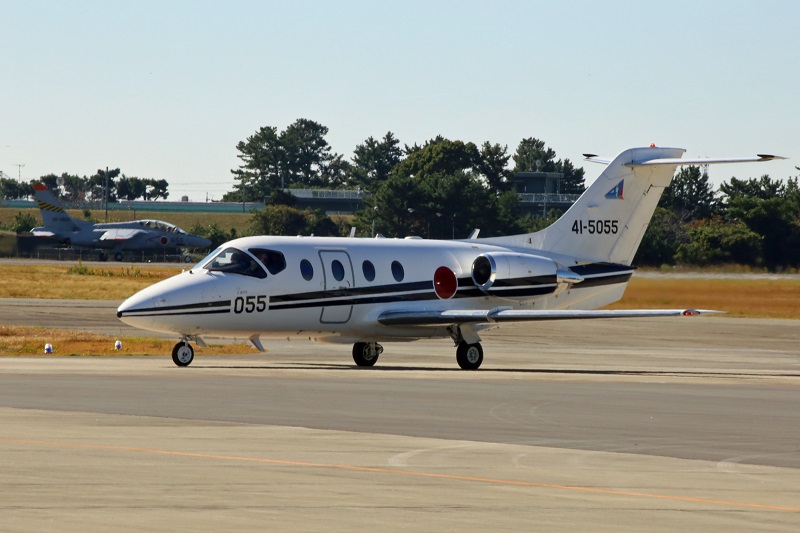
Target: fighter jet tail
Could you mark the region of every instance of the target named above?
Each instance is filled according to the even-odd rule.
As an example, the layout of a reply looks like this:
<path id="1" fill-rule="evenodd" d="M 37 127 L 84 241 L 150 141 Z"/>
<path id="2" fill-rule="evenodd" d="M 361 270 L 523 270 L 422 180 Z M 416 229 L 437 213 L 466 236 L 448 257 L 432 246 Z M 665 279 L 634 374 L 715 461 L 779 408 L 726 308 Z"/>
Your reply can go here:
<path id="1" fill-rule="evenodd" d="M 49 232 L 55 235 L 63 235 L 71 233 L 77 229 L 79 225 L 64 209 L 60 202 L 56 199 L 52 192 L 48 190 L 44 184 L 36 183 L 34 187 L 35 198 L 39 206 L 43 221 L 43 227 L 35 229 L 45 232 Z"/>

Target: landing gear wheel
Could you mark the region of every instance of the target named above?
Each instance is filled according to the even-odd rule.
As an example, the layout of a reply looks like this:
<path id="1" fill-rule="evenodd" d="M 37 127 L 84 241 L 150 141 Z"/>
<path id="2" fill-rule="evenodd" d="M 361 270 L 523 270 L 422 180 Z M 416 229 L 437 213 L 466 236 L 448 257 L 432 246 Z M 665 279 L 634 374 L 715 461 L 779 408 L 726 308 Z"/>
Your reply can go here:
<path id="1" fill-rule="evenodd" d="M 123 261 L 123 256 L 122 252 L 118 252 L 114 254 L 114 259 L 119 262 Z"/>
<path id="2" fill-rule="evenodd" d="M 182 341 L 175 345 L 172 351 L 172 359 L 175 364 L 182 367 L 187 366 L 193 361 L 194 353 L 192 346 L 187 342 Z"/>
<path id="3" fill-rule="evenodd" d="M 103 261 L 107 261 L 108 257 L 108 254 L 106 253 L 101 252 L 99 255 L 99 260 L 105 262 Z"/>
<path id="4" fill-rule="evenodd" d="M 192 261 L 192 257 L 188 254 L 184 256 L 184 262 L 186 263 L 190 263 Z"/>
<path id="5" fill-rule="evenodd" d="M 463 341 L 457 346 L 456 357 L 457 361 L 460 367 L 465 370 L 476 370 L 481 366 L 483 359 L 483 351 L 480 343 L 470 344 Z"/>
<path id="6" fill-rule="evenodd" d="M 354 362 L 359 366 L 364 367 L 370 367 L 374 366 L 383 350 L 383 348 L 380 344 L 374 343 L 359 342 L 354 344 L 352 353 Z"/>

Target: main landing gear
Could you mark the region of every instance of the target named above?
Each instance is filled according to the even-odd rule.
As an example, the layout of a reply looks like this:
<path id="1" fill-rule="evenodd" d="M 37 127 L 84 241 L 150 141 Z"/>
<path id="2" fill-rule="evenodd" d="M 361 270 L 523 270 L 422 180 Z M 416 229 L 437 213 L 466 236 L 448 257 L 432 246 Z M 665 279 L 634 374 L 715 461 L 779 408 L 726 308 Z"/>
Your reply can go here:
<path id="1" fill-rule="evenodd" d="M 461 369 L 468 370 L 476 370 L 481 366 L 483 359 L 483 350 L 480 342 L 470 343 L 462 340 L 457 344 L 456 357 L 457 363 Z M 358 342 L 354 344 L 352 353 L 354 362 L 361 367 L 370 367 L 374 366 L 383 350 L 383 347 L 377 343 Z"/>
<path id="2" fill-rule="evenodd" d="M 483 359 L 483 350 L 480 343 L 469 344 L 465 341 L 461 341 L 457 346 L 456 355 L 457 362 L 461 369 L 468 370 L 476 370 L 481 366 Z"/>
<path id="3" fill-rule="evenodd" d="M 110 255 L 106 252 L 100 252 L 98 257 L 100 261 L 104 262 L 108 260 L 109 256 Z M 114 259 L 119 262 L 123 261 L 124 257 L 122 252 L 116 252 L 114 255 Z"/>
<path id="4" fill-rule="evenodd" d="M 193 361 L 194 355 L 194 350 L 187 340 L 185 340 L 177 343 L 172 350 L 172 360 L 177 366 L 184 367 L 189 365 Z"/>
<path id="5" fill-rule="evenodd" d="M 383 347 L 377 343 L 371 343 L 359 342 L 354 344 L 352 353 L 354 361 L 358 366 L 365 367 L 369 367 L 374 366 L 383 350 Z"/>

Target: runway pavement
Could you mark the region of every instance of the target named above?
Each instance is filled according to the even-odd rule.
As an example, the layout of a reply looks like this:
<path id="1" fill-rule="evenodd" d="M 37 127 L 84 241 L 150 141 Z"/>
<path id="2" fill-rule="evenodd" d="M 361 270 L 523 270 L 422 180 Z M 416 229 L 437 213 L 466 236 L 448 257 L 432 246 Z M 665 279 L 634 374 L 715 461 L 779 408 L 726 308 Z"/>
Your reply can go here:
<path id="1" fill-rule="evenodd" d="M 266 342 L 269 353 L 198 357 L 190 368 L 175 368 L 165 351 L 160 357 L 112 358 L 0 358 L 0 531 L 268 530 L 275 531 L 796 531 L 800 514 L 800 321 L 693 318 L 542 323 L 512 326 L 484 335 L 485 365 L 477 372 L 458 371 L 449 341 L 389 344 L 374 369 L 355 368 L 348 347 L 282 340 Z M 122 327 L 113 315 L 114 302 L 0 302 L 0 323 L 35 319 L 42 326 L 78 326 L 106 332 Z M 75 311 L 88 321 L 74 324 Z"/>

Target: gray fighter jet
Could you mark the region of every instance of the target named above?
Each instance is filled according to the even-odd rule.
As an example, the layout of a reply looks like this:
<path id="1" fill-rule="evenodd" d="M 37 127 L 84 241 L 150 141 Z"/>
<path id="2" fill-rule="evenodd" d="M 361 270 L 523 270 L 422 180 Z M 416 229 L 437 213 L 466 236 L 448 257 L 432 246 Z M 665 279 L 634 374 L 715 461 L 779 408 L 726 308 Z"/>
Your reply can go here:
<path id="1" fill-rule="evenodd" d="M 174 225 L 158 220 L 137 220 L 128 222 L 106 223 L 94 223 L 72 218 L 44 184 L 34 184 L 35 196 L 42 215 L 44 226 L 33 228 L 32 233 L 36 236 L 52 238 L 62 243 L 77 247 L 100 249 L 100 260 L 106 261 L 111 253 L 116 261 L 123 261 L 125 251 L 146 251 L 166 249 L 209 248 L 212 244 L 209 239 L 190 234 Z M 187 262 L 190 257 L 185 255 Z"/>

